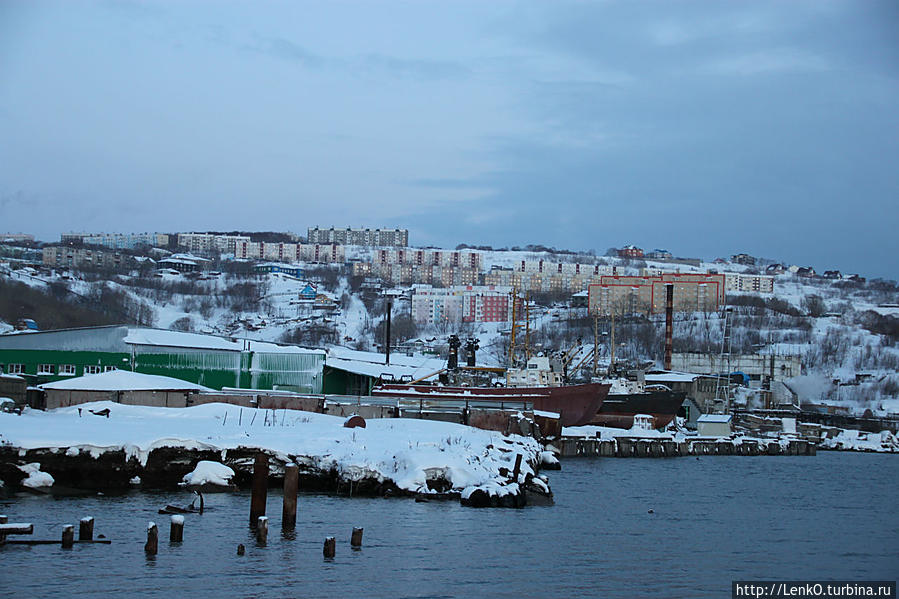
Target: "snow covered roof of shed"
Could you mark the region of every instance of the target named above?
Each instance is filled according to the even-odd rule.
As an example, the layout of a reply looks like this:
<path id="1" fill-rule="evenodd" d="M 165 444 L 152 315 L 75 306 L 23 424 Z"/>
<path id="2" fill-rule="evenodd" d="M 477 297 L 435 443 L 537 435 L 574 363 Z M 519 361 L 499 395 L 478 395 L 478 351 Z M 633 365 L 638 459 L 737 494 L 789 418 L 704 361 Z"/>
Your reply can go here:
<path id="1" fill-rule="evenodd" d="M 702 423 L 728 423 L 732 420 L 732 415 L 728 414 L 702 414 L 697 420 L 697 422 Z"/>
<path id="2" fill-rule="evenodd" d="M 38 386 L 46 390 L 116 391 L 150 391 L 187 390 L 212 391 L 209 388 L 179 379 L 157 375 L 151 375 L 121 370 L 115 370 L 107 372 L 62 380 Z"/>

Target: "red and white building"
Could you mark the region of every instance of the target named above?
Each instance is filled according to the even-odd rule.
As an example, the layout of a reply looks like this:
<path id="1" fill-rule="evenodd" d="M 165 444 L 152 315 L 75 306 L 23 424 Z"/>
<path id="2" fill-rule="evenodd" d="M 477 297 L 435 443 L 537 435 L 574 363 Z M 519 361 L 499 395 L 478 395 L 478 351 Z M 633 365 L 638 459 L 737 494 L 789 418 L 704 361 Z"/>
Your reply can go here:
<path id="1" fill-rule="evenodd" d="M 443 288 L 436 288 L 429 285 L 413 285 L 412 306 L 413 319 L 419 324 L 431 324 L 470 322 L 507 322 L 511 320 L 511 288 L 506 287 L 465 285 Z"/>

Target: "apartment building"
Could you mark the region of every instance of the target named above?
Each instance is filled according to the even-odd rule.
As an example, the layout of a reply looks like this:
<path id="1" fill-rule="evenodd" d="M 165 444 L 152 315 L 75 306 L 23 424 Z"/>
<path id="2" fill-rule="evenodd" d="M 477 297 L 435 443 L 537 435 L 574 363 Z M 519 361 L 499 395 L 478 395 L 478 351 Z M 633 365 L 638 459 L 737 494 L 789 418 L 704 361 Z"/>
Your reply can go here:
<path id="1" fill-rule="evenodd" d="M 0 241 L 6 242 L 19 243 L 33 243 L 35 239 L 34 235 L 30 234 L 18 233 L 8 233 L 4 234 L 0 234 Z"/>
<path id="2" fill-rule="evenodd" d="M 72 232 L 61 234 L 60 239 L 62 244 L 79 244 L 101 246 L 113 249 L 134 249 L 145 246 L 164 246 L 168 244 L 169 236 L 161 233 L 130 233 L 126 234 L 118 233 L 77 233 Z"/>
<path id="3" fill-rule="evenodd" d="M 190 252 L 203 254 L 215 251 L 225 253 L 236 254 L 237 250 L 237 244 L 250 241 L 250 236 L 232 235 L 221 235 L 210 233 L 178 233 L 177 238 L 177 246 L 187 248 Z"/>
<path id="4" fill-rule="evenodd" d="M 533 292 L 568 292 L 575 293 L 586 290 L 588 285 L 599 283 L 602 276 L 617 274 L 617 267 L 597 264 L 558 262 L 539 260 L 529 261 L 523 260 L 515 263 L 514 267 L 504 267 L 494 266 L 484 277 L 484 285 L 503 285 Z"/>
<path id="5" fill-rule="evenodd" d="M 127 262 L 130 257 L 122 255 L 118 252 L 79 247 L 61 246 L 47 246 L 42 249 L 42 263 L 46 266 L 80 268 L 84 267 L 115 268 L 122 266 L 123 261 Z"/>
<path id="6" fill-rule="evenodd" d="M 641 313 L 645 314 L 664 313 L 666 305 L 667 286 L 672 285 L 674 289 L 673 303 L 675 312 L 710 312 L 716 310 L 725 303 L 725 279 L 723 274 L 689 273 L 663 273 L 658 276 L 602 276 L 599 284 L 590 284 L 588 306 L 591 313 L 595 312 L 601 315 Z"/>
<path id="7" fill-rule="evenodd" d="M 241 259 L 271 260 L 285 262 L 297 262 L 335 264 L 341 264 L 345 262 L 345 247 L 337 244 L 301 244 L 277 242 L 252 242 L 247 239 L 236 242 L 234 256 Z"/>
<path id="8" fill-rule="evenodd" d="M 762 275 L 752 275 L 732 273 L 725 273 L 725 291 L 761 293 L 774 293 L 774 276 Z"/>
<path id="9" fill-rule="evenodd" d="M 307 242 L 311 244 L 330 244 L 353 245 L 381 247 L 408 247 L 408 230 L 404 229 L 334 228 L 309 227 L 307 233 Z"/>
<path id="10" fill-rule="evenodd" d="M 419 324 L 437 325 L 444 324 L 457 324 L 461 322 L 507 322 L 511 320 L 511 288 L 490 286 L 460 285 L 444 288 L 436 288 L 430 285 L 418 285 L 413 285 L 412 306 L 413 319 Z"/>

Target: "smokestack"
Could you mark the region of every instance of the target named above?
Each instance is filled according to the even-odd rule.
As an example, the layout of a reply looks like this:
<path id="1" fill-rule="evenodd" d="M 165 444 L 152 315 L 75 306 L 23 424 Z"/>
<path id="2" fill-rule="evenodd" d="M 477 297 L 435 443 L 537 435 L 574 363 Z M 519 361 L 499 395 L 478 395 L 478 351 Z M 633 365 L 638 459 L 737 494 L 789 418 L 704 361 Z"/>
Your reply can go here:
<path id="1" fill-rule="evenodd" d="M 450 371 L 454 371 L 458 369 L 458 351 L 461 346 L 461 342 L 457 336 L 454 334 L 448 338 L 448 360 L 447 369 Z"/>
<path id="2" fill-rule="evenodd" d="M 665 348 L 664 367 L 667 371 L 671 369 L 673 342 L 673 297 L 674 285 L 669 282 L 666 286 L 666 313 L 665 336 Z"/>
<path id="3" fill-rule="evenodd" d="M 390 363 L 390 356 L 391 334 L 391 320 L 392 304 L 392 300 L 389 296 L 387 300 L 386 329 L 386 343 L 385 341 L 386 358 L 385 362 L 388 366 Z"/>

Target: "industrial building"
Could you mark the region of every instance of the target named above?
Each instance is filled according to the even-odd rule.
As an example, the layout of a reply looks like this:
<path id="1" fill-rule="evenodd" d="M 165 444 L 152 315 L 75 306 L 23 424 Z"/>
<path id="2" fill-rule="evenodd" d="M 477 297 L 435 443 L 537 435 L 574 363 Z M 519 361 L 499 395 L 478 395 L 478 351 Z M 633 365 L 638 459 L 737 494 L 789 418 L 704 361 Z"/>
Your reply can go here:
<path id="1" fill-rule="evenodd" d="M 311 393 L 321 393 L 325 351 L 278 345 L 272 343 L 121 325 L 58 330 L 0 336 L 0 365 L 5 373 L 24 377 L 33 385 L 119 369 L 148 374 L 169 376 L 215 389 L 228 387 L 268 390 L 286 390 Z"/>

